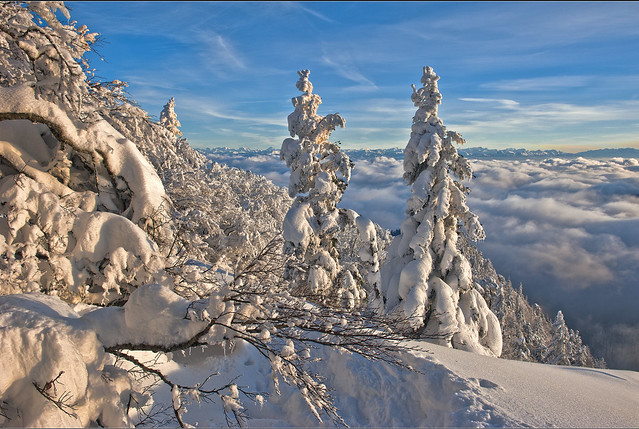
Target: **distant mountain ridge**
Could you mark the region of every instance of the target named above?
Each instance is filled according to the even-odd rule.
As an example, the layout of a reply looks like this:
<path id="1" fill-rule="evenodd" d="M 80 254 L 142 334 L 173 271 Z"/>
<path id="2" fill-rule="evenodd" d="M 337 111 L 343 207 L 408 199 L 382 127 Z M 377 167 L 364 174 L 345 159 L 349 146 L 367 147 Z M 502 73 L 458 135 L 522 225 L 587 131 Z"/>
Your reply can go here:
<path id="1" fill-rule="evenodd" d="M 546 150 L 539 150 L 517 149 L 510 148 L 504 149 L 489 149 L 481 147 L 476 147 L 472 148 L 463 148 L 458 151 L 463 155 L 472 159 L 534 159 L 557 158 L 565 158 L 572 159 L 580 157 L 592 159 L 611 158 L 619 157 L 626 158 L 635 158 L 639 157 L 639 149 L 629 148 L 612 148 L 591 150 L 574 153 L 564 152 L 552 149 Z"/>
<path id="2" fill-rule="evenodd" d="M 565 152 L 553 149 L 541 150 L 517 149 L 513 148 L 499 149 L 492 149 L 481 147 L 472 147 L 468 148 L 460 148 L 458 152 L 462 155 L 470 159 L 493 160 L 516 160 L 557 158 L 574 159 L 579 157 L 591 159 L 608 159 L 617 157 L 626 158 L 639 158 L 639 149 L 631 148 L 611 148 L 591 150 L 574 153 Z M 397 159 L 403 159 L 404 151 L 401 147 L 380 149 L 343 149 L 352 160 L 371 159 L 382 156 Z M 263 155 L 278 156 L 280 150 L 270 147 L 266 149 L 216 147 L 200 149 L 204 154 L 218 154 L 222 153 L 229 154 Z"/>

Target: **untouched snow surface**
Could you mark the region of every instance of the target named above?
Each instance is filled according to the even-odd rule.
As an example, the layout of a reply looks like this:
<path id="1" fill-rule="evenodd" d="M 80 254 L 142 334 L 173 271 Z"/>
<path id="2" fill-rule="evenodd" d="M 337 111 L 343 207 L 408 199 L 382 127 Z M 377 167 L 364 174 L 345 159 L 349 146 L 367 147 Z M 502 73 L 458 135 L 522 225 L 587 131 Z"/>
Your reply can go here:
<path id="1" fill-rule="evenodd" d="M 315 351 L 324 360 L 314 368 L 325 376 L 325 384 L 331 389 L 345 422 L 352 427 L 552 427 L 639 427 L 639 372 L 555 366 L 493 358 L 422 342 L 412 342 L 419 350 L 405 354 L 405 361 L 420 373 L 390 366 L 384 363 L 366 361 L 359 356 L 329 348 L 320 348 Z M 193 382 L 203 381 L 209 373 L 219 371 L 220 376 L 214 377 L 216 384 L 227 383 L 235 374 L 242 374 L 236 384 L 271 395 L 262 406 L 244 401 L 247 414 L 252 417 L 246 424 L 253 427 L 294 426 L 333 426 L 331 421 L 317 422 L 297 390 L 280 382 L 281 396 L 274 394 L 269 363 L 251 348 L 238 344 L 232 352 L 215 349 L 217 356 L 205 356 L 212 353 L 194 350 L 190 356 L 174 355 L 174 361 L 162 364 L 171 376 Z M 184 421 L 206 427 L 227 425 L 220 404 L 194 404 L 188 406 Z M 155 401 L 167 402 L 171 398 L 169 388 L 162 388 L 154 396 Z"/>

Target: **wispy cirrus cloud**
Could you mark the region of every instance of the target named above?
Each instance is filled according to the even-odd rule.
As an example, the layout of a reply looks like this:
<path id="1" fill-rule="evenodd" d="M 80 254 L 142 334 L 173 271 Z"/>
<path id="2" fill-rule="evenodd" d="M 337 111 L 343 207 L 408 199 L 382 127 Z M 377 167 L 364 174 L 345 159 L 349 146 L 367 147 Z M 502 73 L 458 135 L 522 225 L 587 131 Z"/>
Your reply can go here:
<path id="1" fill-rule="evenodd" d="M 357 84 L 357 88 L 361 89 L 376 90 L 377 86 L 373 81 L 360 72 L 356 66 L 347 61 L 342 59 L 336 60 L 330 58 L 326 55 L 322 55 L 322 62 L 332 68 L 341 76 Z"/>
<path id="2" fill-rule="evenodd" d="M 310 7 L 305 6 L 302 2 L 290 2 L 287 6 L 294 8 L 312 16 L 313 17 L 321 20 L 328 23 L 334 23 L 334 20 L 319 12 Z"/>
<path id="3" fill-rule="evenodd" d="M 520 103 L 516 101 L 507 99 L 485 98 L 460 98 L 461 101 L 480 103 L 488 103 L 495 104 L 499 107 L 512 110 L 516 110 L 520 107 Z"/>
<path id="4" fill-rule="evenodd" d="M 485 88 L 490 90 L 505 91 L 546 91 L 567 88 L 579 88 L 587 86 L 600 78 L 596 76 L 570 75 L 564 75 L 560 76 L 552 76 L 507 80 L 503 80 L 492 82 L 487 82 L 479 85 L 480 88 Z"/>
<path id="5" fill-rule="evenodd" d="M 454 115 L 463 115 L 475 120 L 480 117 L 490 118 L 492 114 L 491 108 L 496 109 L 506 108 L 512 110 L 512 114 L 500 115 L 496 125 L 493 118 L 493 126 L 497 125 L 502 126 L 511 124 L 519 126 L 525 124 L 533 126 L 542 121 L 546 124 L 550 121 L 561 123 L 586 123 L 621 120 L 629 120 L 636 119 L 639 123 L 639 117 L 636 112 L 639 111 L 639 100 L 624 100 L 597 105 L 581 105 L 566 103 L 556 103 L 522 104 L 514 100 L 490 98 L 460 98 L 459 101 L 488 105 L 488 109 L 484 108 L 480 111 L 473 111 L 471 115 L 466 116 L 465 111 Z"/>
<path id="6" fill-rule="evenodd" d="M 259 125 L 266 125 L 285 128 L 287 125 L 286 121 L 282 119 L 282 115 L 273 114 L 265 115 L 255 115 L 235 111 L 230 108 L 218 105 L 208 102 L 204 102 L 192 99 L 188 99 L 181 102 L 182 109 L 197 112 L 201 115 L 216 118 L 242 122 Z"/>
<path id="7" fill-rule="evenodd" d="M 229 38 L 217 33 L 208 31 L 197 34 L 202 44 L 202 49 L 200 56 L 205 67 L 217 71 L 221 68 L 228 71 L 247 70 L 246 62 L 233 46 L 232 42 Z"/>

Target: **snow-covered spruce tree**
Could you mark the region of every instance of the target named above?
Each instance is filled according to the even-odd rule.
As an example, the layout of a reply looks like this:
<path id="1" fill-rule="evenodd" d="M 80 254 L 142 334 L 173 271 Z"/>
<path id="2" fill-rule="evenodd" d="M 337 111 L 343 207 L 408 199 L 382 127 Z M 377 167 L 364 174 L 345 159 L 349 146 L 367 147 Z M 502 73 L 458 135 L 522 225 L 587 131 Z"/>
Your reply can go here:
<path id="1" fill-rule="evenodd" d="M 570 341 L 570 331 L 566 324 L 563 316 L 563 312 L 559 310 L 552 325 L 552 339 L 547 353 L 546 360 L 549 363 L 557 365 L 569 365 L 571 352 Z"/>
<path id="2" fill-rule="evenodd" d="M 547 349 L 544 361 L 549 364 L 575 366 L 603 366 L 601 360 L 598 361 L 593 358 L 588 346 L 583 345 L 579 332 L 568 328 L 564 318 L 563 312 L 559 310 L 552 325 L 551 332 L 552 337 Z"/>
<path id="3" fill-rule="evenodd" d="M 439 78 L 430 67 L 424 67 L 422 79 L 423 87 L 417 90 L 413 84 L 412 101 L 418 108 L 413 119 L 411 136 L 405 149 L 404 168 L 404 179 L 412 188 L 412 194 L 407 203 L 406 218 L 401 227 L 401 233 L 393 241 L 381 270 L 383 295 L 387 312 L 399 318 L 407 318 L 406 327 L 420 337 L 448 346 L 483 354 L 500 356 L 502 347 L 501 329 L 497 317 L 491 312 L 479 291 L 474 288 L 470 264 L 457 247 L 458 234 L 462 228 L 472 240 L 484 239 L 484 231 L 477 218 L 467 207 L 464 196 L 469 190 L 459 182 L 472 176 L 470 163 L 459 155 L 453 144 L 465 142 L 458 133 L 447 131 L 437 113 L 441 98 L 437 83 Z"/>
<path id="4" fill-rule="evenodd" d="M 174 98 L 171 98 L 164 107 L 160 115 L 160 124 L 164 126 L 176 136 L 182 136 L 182 132 L 178 129 L 181 125 L 174 110 L 175 106 Z"/>
<path id="5" fill-rule="evenodd" d="M 292 99 L 295 111 L 288 116 L 288 126 L 291 138 L 284 139 L 279 156 L 291 170 L 289 185 L 289 195 L 295 199 L 284 220 L 283 229 L 285 243 L 284 252 L 293 256 L 287 265 L 286 278 L 292 281 L 294 293 L 304 295 L 331 305 L 353 307 L 364 301 L 365 291 L 354 278 L 353 273 L 340 265 L 338 253 L 334 241 L 341 224 L 356 221 L 349 214 L 336 208 L 350 179 L 352 163 L 347 155 L 342 152 L 337 144 L 327 141 L 331 133 L 338 126 L 343 127 L 346 121 L 338 114 L 318 115 L 317 110 L 321 102 L 320 96 L 312 93 L 313 86 L 309 79 L 310 70 L 298 71 L 299 79 L 295 86 L 304 94 Z"/>

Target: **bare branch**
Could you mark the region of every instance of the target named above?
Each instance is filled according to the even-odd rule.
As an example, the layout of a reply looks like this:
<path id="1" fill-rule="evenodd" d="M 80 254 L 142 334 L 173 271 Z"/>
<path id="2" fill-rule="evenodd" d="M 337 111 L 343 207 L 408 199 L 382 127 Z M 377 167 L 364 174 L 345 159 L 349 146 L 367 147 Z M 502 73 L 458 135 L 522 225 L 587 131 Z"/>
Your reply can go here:
<path id="1" fill-rule="evenodd" d="M 59 379 L 63 375 L 64 371 L 62 371 L 53 379 L 48 381 L 42 386 L 38 385 L 35 381 L 31 382 L 38 392 L 45 398 L 53 403 L 58 408 L 67 415 L 73 417 L 78 417 L 74 412 L 76 408 L 68 403 L 72 400 L 72 396 L 69 391 L 64 391 L 59 397 L 57 393 L 57 385 L 62 384 Z"/>

